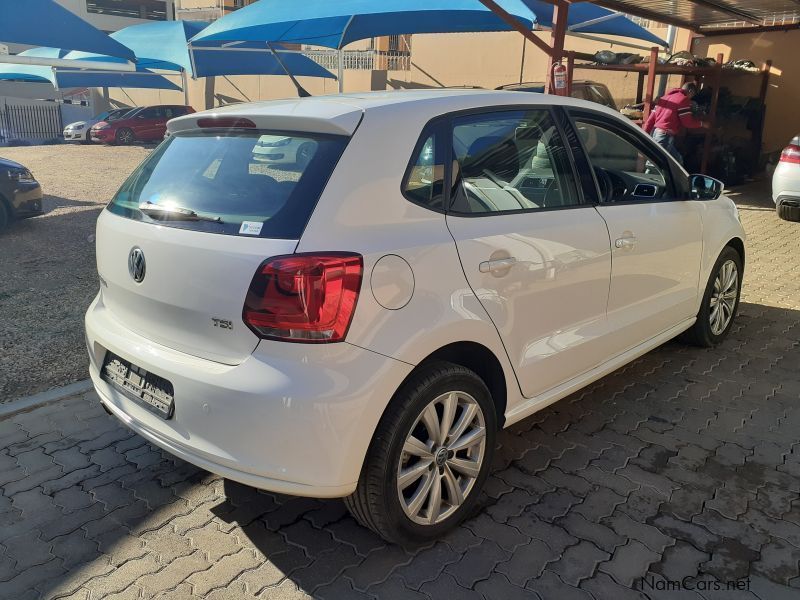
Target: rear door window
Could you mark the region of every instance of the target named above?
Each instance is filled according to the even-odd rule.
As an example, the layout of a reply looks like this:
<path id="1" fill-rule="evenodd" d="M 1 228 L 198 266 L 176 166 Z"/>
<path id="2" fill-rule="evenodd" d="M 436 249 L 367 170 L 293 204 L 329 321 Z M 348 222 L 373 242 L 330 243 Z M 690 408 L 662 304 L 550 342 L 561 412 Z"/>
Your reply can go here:
<path id="1" fill-rule="evenodd" d="M 440 131 L 441 123 L 426 128 L 421 137 L 404 179 L 403 190 L 405 197 L 415 203 L 437 211 L 444 211 L 444 202 L 445 154 Z"/>
<path id="2" fill-rule="evenodd" d="M 210 134 L 204 132 L 173 135 L 153 152 L 123 185 L 108 207 L 109 211 L 131 219 L 174 227 L 221 234 L 290 239 L 299 238 L 349 138 L 302 133 L 267 132 Z"/>
<path id="3" fill-rule="evenodd" d="M 454 159 L 450 211 L 459 214 L 477 214 L 573 207 L 581 204 L 568 152 L 549 110 L 543 109 L 495 112 L 459 117 L 453 120 L 452 142 Z"/>

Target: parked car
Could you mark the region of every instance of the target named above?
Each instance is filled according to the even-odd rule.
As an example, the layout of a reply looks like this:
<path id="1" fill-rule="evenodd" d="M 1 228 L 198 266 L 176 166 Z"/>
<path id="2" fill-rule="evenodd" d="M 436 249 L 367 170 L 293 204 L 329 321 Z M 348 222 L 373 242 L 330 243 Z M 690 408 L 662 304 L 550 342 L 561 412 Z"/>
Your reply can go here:
<path id="1" fill-rule="evenodd" d="M 13 220 L 34 216 L 42 213 L 42 190 L 40 185 L 29 170 L 19 163 L 6 159 L 0 158 L 0 232 Z"/>
<path id="2" fill-rule="evenodd" d="M 262 135 L 253 149 L 253 156 L 255 160 L 270 164 L 297 164 L 304 165 L 309 162 L 315 151 L 315 143 L 311 141 L 305 141 L 298 137 L 278 135 Z"/>
<path id="3" fill-rule="evenodd" d="M 65 141 L 81 141 L 87 143 L 91 143 L 91 137 L 90 132 L 93 125 L 102 121 L 111 122 L 122 117 L 133 110 L 131 107 L 125 107 L 103 112 L 89 120 L 76 122 L 68 124 L 64 129 L 63 134 Z"/>
<path id="4" fill-rule="evenodd" d="M 101 287 L 85 318 L 91 377 L 105 409 L 151 442 L 192 463 L 230 479 L 274 492 L 315 497 L 342 497 L 357 520 L 392 542 L 417 542 L 438 537 L 472 512 L 490 469 L 497 432 L 611 372 L 680 334 L 690 343 L 713 348 L 732 328 L 739 301 L 745 237 L 735 206 L 715 179 L 689 175 L 659 146 L 621 115 L 597 104 L 554 96 L 491 91 L 417 91 L 308 98 L 232 106 L 172 120 L 169 137 L 127 180 L 97 220 L 97 256 Z M 309 162 L 276 169 L 259 161 L 255 152 L 264 136 L 292 138 L 290 144 L 313 143 Z M 611 156 L 597 133 L 620 139 Z"/>
<path id="5" fill-rule="evenodd" d="M 617 111 L 617 106 L 608 88 L 605 84 L 587 80 L 578 80 L 573 82 L 572 87 L 572 97 L 574 98 L 586 100 L 606 106 Z M 511 84 L 498 87 L 497 90 L 516 91 L 540 93 L 544 93 L 545 85 L 543 82 Z"/>
<path id="6" fill-rule="evenodd" d="M 120 118 L 113 121 L 101 121 L 91 127 L 91 138 L 102 143 L 126 145 L 139 141 L 161 141 L 165 135 L 167 120 L 195 112 L 191 106 L 175 105 L 162 105 L 137 108 Z"/>
<path id="7" fill-rule="evenodd" d="M 782 219 L 790 221 L 800 222 L 800 135 L 797 135 L 783 151 L 778 164 L 774 172 L 772 185 L 773 193 L 773 198 L 778 216 Z"/>

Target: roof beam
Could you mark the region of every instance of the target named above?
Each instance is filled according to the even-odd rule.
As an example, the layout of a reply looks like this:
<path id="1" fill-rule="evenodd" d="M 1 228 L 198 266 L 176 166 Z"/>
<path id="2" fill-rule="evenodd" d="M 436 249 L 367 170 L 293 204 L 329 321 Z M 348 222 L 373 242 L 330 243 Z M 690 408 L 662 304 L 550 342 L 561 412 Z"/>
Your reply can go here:
<path id="1" fill-rule="evenodd" d="M 800 23 L 784 25 L 768 25 L 752 27 L 728 28 L 715 28 L 702 30 L 704 37 L 713 37 L 727 35 L 733 35 L 750 34 L 774 32 L 796 30 L 800 29 Z"/>
<path id="2" fill-rule="evenodd" d="M 744 21 L 752 23 L 755 25 L 762 25 L 764 20 L 745 11 L 711 0 L 688 0 L 690 3 L 719 12 L 723 13 Z"/>
<path id="3" fill-rule="evenodd" d="M 118 62 L 54 58 L 20 55 L 0 55 L 0 63 L 30 66 L 43 66 L 82 69 L 101 69 L 107 72 L 111 71 L 118 72 L 135 72 L 137 68 L 136 65 L 130 62 Z"/>
<path id="4" fill-rule="evenodd" d="M 657 12 L 657 11 L 645 9 L 632 4 L 615 0 L 595 0 L 595 4 L 617 11 L 637 16 L 646 19 L 691 30 L 699 33 L 699 25 L 688 21 Z"/>

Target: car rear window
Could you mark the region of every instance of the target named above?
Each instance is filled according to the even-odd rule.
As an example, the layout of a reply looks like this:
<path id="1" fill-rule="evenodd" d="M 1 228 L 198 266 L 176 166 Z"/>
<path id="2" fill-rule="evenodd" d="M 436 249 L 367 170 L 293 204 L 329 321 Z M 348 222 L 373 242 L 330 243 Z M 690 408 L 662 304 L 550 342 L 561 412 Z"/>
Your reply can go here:
<path id="1" fill-rule="evenodd" d="M 221 234 L 284 239 L 299 239 L 330 176 L 348 141 L 348 137 L 273 131 L 212 133 L 206 132 L 174 134 L 153 152 L 124 183 L 107 208 L 111 212 L 131 219 L 179 228 Z"/>

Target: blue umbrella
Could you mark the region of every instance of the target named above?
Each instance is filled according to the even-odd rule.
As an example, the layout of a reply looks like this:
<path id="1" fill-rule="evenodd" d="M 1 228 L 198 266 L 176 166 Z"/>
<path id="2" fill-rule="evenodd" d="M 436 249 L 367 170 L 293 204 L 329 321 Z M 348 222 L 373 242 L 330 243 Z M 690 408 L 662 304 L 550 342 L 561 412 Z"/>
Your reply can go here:
<path id="1" fill-rule="evenodd" d="M 273 75 L 285 75 L 284 68 L 268 50 L 263 42 L 244 44 L 236 48 L 260 49 L 260 52 L 224 52 L 221 42 L 210 43 L 202 47 L 193 48 L 194 62 L 188 47 L 188 39 L 198 34 L 208 26 L 206 22 L 183 21 L 163 21 L 130 26 L 111 34 L 112 38 L 134 51 L 138 68 L 179 71 L 184 71 L 195 77 L 208 77 L 218 75 L 245 75 L 250 74 Z M 280 58 L 293 75 L 329 78 L 334 78 L 332 73 L 305 56 L 296 53 L 280 52 Z M 71 51 L 65 58 L 86 61 L 116 62 L 114 58 L 102 55 Z"/>
<path id="2" fill-rule="evenodd" d="M 334 48 L 340 50 L 349 43 L 378 36 L 418 33 L 476 32 L 485 31 L 508 31 L 512 28 L 477 0 L 311 0 L 261 0 L 217 20 L 189 41 L 194 49 L 212 42 L 276 42 L 301 43 Z M 519 20 L 524 27 L 532 28 L 535 15 L 519 0 L 499 0 L 504 9 Z M 339 72 L 339 88 L 342 92 L 342 64 L 340 51 Z"/>
<path id="3" fill-rule="evenodd" d="M 181 88 L 161 76 L 153 73 L 143 68 L 138 68 L 137 72 L 93 71 L 86 71 L 75 69 L 55 69 L 45 66 L 9 64 L 0 64 L 0 80 L 9 80 L 40 83 L 51 83 L 55 88 L 96 87 L 119 87 L 178 90 Z M 19 56 L 42 58 L 67 58 L 67 51 L 53 48 L 34 48 L 20 53 Z"/>
<path id="4" fill-rule="evenodd" d="M 261 0 L 217 20 L 191 40 L 194 47 L 213 41 L 247 41 L 303 43 L 340 49 L 352 42 L 373 37 L 402 34 L 492 31 L 509 31 L 510 27 L 477 0 L 304 0 L 300 2 L 292 0 Z M 500 4 L 527 27 L 531 27 L 535 15 L 519 0 L 501 0 Z"/>
<path id="5" fill-rule="evenodd" d="M 95 52 L 131 60 L 135 59 L 132 51 L 52 0 L 0 0 L 0 41 L 12 43 Z"/>
<path id="6" fill-rule="evenodd" d="M 587 2 L 577 2 L 569 5 L 567 23 L 568 32 L 612 35 L 643 40 L 663 46 L 669 46 L 666 42 L 643 27 L 639 26 L 622 13 L 609 10 Z M 546 27 L 552 27 L 553 5 L 541 0 L 521 0 L 536 14 L 536 22 L 540 25 Z"/>

